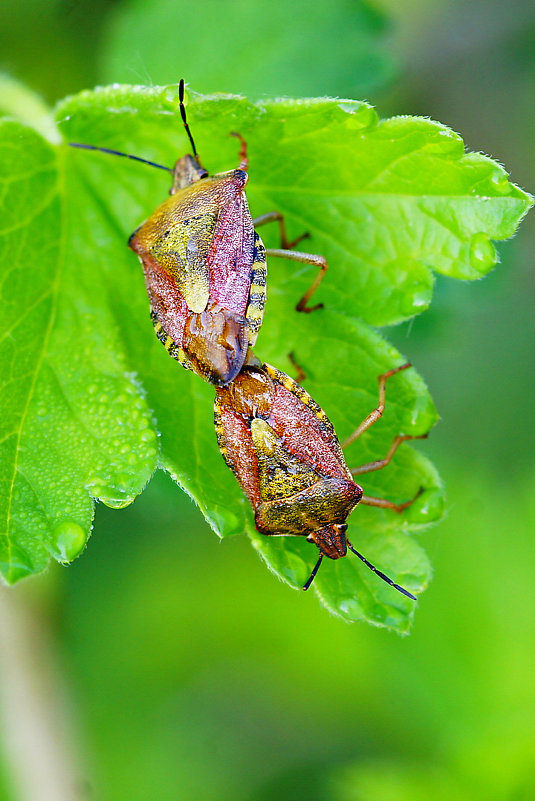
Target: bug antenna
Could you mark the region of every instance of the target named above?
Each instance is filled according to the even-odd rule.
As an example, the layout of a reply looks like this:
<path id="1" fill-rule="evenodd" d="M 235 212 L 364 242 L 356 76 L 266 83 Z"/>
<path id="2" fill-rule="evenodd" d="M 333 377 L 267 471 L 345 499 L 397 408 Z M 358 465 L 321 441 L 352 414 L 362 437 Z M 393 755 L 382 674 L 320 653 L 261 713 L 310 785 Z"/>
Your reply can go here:
<path id="1" fill-rule="evenodd" d="M 323 552 L 321 552 L 318 560 L 312 571 L 311 575 L 303 587 L 303 590 L 308 590 L 314 579 L 317 573 L 322 561 L 324 556 Z"/>
<path id="2" fill-rule="evenodd" d="M 350 542 L 346 540 L 347 547 L 370 569 L 388 584 L 406 596 L 413 600 L 417 600 L 415 596 L 399 585 L 394 583 L 390 578 L 380 571 L 352 546 Z"/>
<path id="3" fill-rule="evenodd" d="M 174 172 L 171 168 L 153 162 L 146 159 L 122 152 L 102 147 L 85 144 L 81 143 L 69 142 L 69 146 L 76 148 L 97 151 L 134 160 L 169 172 Z"/>
<path id="4" fill-rule="evenodd" d="M 184 79 L 181 79 L 179 85 L 179 102 L 180 112 L 185 129 L 190 141 L 192 148 L 194 157 L 199 165 L 201 167 L 200 159 L 198 154 L 196 148 L 187 120 L 185 107 L 184 102 Z"/>

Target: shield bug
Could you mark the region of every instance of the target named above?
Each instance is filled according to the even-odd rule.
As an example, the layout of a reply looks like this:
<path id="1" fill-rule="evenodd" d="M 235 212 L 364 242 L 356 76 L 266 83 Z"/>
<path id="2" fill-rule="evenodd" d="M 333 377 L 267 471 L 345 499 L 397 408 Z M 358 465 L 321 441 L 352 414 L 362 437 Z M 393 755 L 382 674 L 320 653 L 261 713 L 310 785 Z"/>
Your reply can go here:
<path id="1" fill-rule="evenodd" d="M 248 348 L 255 344 L 262 321 L 266 290 L 266 255 L 283 257 L 318 266 L 319 270 L 315 279 L 296 307 L 297 311 L 310 312 L 322 305 L 311 306 L 307 304 L 328 267 L 323 257 L 291 250 L 306 234 L 293 242 L 288 242 L 283 216 L 277 212 L 270 212 L 252 220 L 245 193 L 248 163 L 246 141 L 238 134 L 232 134 L 240 140 L 240 165 L 235 169 L 212 175 L 202 166 L 187 120 L 184 103 L 184 80 L 179 83 L 179 109 L 193 151 L 178 160 L 172 169 L 138 157 L 105 148 L 76 143 L 70 145 L 129 158 L 172 172 L 173 180 L 170 195 L 129 238 L 129 247 L 140 257 L 151 307 L 151 315 L 156 333 L 170 355 L 211 383 L 220 386 L 233 380 L 244 364 Z M 254 227 L 273 221 L 279 222 L 281 248 L 267 251 Z"/>
<path id="2" fill-rule="evenodd" d="M 217 390 L 214 416 L 217 439 L 221 453 L 253 506 L 256 528 L 263 534 L 281 536 L 304 536 L 319 548 L 320 555 L 303 589 L 308 589 L 316 574 L 324 556 L 334 559 L 344 557 L 349 549 L 383 580 L 400 592 L 415 600 L 415 596 L 385 575 L 356 550 L 346 537 L 347 519 L 358 503 L 391 509 L 399 513 L 414 501 L 398 504 L 388 500 L 364 495 L 363 490 L 354 480 L 354 476 L 383 468 L 389 463 L 400 444 L 415 437 L 400 435 L 395 438 L 390 449 L 384 458 L 351 470 L 347 467 L 342 450 L 372 425 L 382 414 L 385 406 L 386 382 L 393 375 L 411 366 L 405 364 L 379 376 L 379 403 L 341 447 L 331 423 L 324 412 L 305 390 L 286 374 L 267 364 L 261 364 L 252 358 L 231 384 Z"/>

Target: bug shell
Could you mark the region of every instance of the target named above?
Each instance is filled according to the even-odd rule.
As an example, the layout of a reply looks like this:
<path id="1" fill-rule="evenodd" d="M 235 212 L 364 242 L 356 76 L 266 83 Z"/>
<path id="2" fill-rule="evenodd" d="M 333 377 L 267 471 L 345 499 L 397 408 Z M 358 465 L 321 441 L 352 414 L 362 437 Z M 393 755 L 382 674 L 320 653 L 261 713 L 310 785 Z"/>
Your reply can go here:
<path id="1" fill-rule="evenodd" d="M 142 263 L 156 332 L 170 354 L 182 364 L 215 385 L 224 385 L 235 377 L 244 363 L 248 346 L 254 344 L 261 324 L 265 295 L 266 264 L 264 246 L 254 230 L 244 190 L 248 177 L 245 171 L 237 169 L 211 176 L 197 167 L 190 156 L 177 162 L 172 193 L 130 237 L 129 245 L 138 255 Z"/>
<path id="2" fill-rule="evenodd" d="M 354 481 L 347 467 L 331 422 L 307 392 L 288 376 L 265 363 L 261 368 L 247 366 L 229 386 L 217 390 L 215 405 L 215 425 L 219 447 L 227 464 L 233 471 L 254 509 L 257 529 L 263 534 L 303 536 L 316 543 L 323 553 L 334 560 L 346 555 L 345 521 L 362 496 L 362 489 Z"/>

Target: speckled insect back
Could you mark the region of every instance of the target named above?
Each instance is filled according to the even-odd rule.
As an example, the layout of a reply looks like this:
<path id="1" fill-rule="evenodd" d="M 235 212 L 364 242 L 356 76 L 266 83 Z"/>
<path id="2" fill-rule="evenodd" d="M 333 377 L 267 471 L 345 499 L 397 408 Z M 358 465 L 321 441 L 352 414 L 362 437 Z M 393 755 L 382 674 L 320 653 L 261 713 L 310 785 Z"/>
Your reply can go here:
<path id="1" fill-rule="evenodd" d="M 143 266 L 156 334 L 171 356 L 215 385 L 224 385 L 236 377 L 244 362 L 248 347 L 254 345 L 261 325 L 265 300 L 266 272 L 265 248 L 254 228 L 245 193 L 248 162 L 245 143 L 241 136 L 241 162 L 238 168 L 211 176 L 202 166 L 187 122 L 184 104 L 184 81 L 179 86 L 180 112 L 194 152 L 176 161 L 173 172 L 174 178 L 170 195 L 130 237 L 129 245 L 138 255 Z"/>
<path id="2" fill-rule="evenodd" d="M 244 170 L 237 169 L 209 177 L 198 170 L 194 175 L 194 182 L 184 186 L 177 180 L 174 185 L 175 191 L 130 238 L 129 245 L 139 256 L 143 267 L 156 333 L 172 357 L 210 382 L 217 385 L 229 383 L 241 369 L 249 346 L 254 345 L 261 325 L 265 300 L 266 268 L 265 248 L 254 228 L 244 190 L 248 177 Z M 181 176 L 187 155 L 177 163 L 175 175 Z"/>
<path id="3" fill-rule="evenodd" d="M 270 212 L 252 220 L 245 193 L 248 163 L 246 142 L 239 134 L 233 133 L 241 142 L 239 167 L 210 176 L 201 163 L 187 122 L 184 104 L 184 80 L 179 86 L 179 109 L 193 152 L 180 158 L 172 169 L 138 157 L 105 148 L 76 143 L 70 145 L 125 157 L 171 172 L 174 177 L 170 195 L 129 238 L 129 246 L 139 257 L 143 267 L 153 323 L 157 336 L 171 356 L 209 382 L 219 387 L 232 381 L 243 367 L 249 347 L 254 346 L 261 326 L 266 296 L 266 254 L 314 265 L 320 268 L 316 278 L 296 306 L 297 311 L 309 312 L 321 307 L 321 303 L 309 308 L 308 301 L 319 285 L 328 265 L 323 257 L 291 250 L 306 234 L 289 243 L 283 217 L 279 212 Z M 254 227 L 277 221 L 280 230 L 281 248 L 267 251 Z"/>
<path id="4" fill-rule="evenodd" d="M 260 364 L 253 356 L 234 381 L 226 387 L 217 390 L 214 415 L 217 440 L 221 453 L 250 501 L 254 510 L 256 527 L 262 534 L 276 536 L 304 536 L 320 549 L 320 556 L 304 589 L 310 586 L 324 556 L 335 559 L 346 556 L 348 548 L 382 579 L 407 596 L 414 599 L 412 594 L 392 581 L 357 552 L 346 538 L 347 518 L 359 503 L 390 508 L 399 513 L 413 501 L 401 504 L 365 496 L 347 466 L 332 424 L 324 412 L 305 390 L 286 374 L 267 364 Z M 357 430 L 357 436 L 380 416 L 384 407 L 384 385 L 390 376 L 410 365 L 403 365 L 380 377 L 380 404 Z M 412 437 L 396 437 L 386 459 L 357 468 L 352 472 L 362 473 L 379 469 L 388 463 L 401 442 Z"/>

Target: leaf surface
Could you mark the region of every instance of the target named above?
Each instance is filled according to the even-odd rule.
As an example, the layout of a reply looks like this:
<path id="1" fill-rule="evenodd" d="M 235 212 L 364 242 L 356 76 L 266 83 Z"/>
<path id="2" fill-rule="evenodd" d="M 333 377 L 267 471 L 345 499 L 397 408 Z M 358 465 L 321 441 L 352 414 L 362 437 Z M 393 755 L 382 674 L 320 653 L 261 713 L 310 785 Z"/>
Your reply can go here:
<path id="1" fill-rule="evenodd" d="M 98 253 L 91 253 L 91 269 L 84 270 L 75 253 L 84 243 L 84 220 L 78 215 L 76 203 L 68 204 L 68 196 L 77 191 L 61 163 L 63 152 L 50 147 L 37 134 L 13 121 L 0 125 L 0 148 L 2 207 L 0 237 L 3 258 L 0 355 L 0 392 L 2 415 L 0 422 L 0 570 L 8 583 L 43 569 L 51 556 L 61 561 L 70 561 L 83 549 L 91 527 L 93 511 L 92 495 L 118 507 L 126 505 L 140 492 L 156 466 L 156 439 L 150 412 L 136 379 L 128 371 L 127 360 L 119 336 Z"/>

